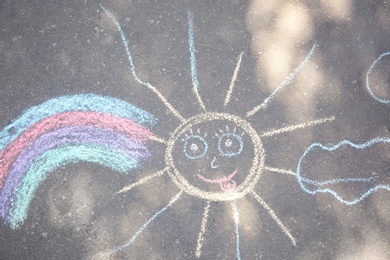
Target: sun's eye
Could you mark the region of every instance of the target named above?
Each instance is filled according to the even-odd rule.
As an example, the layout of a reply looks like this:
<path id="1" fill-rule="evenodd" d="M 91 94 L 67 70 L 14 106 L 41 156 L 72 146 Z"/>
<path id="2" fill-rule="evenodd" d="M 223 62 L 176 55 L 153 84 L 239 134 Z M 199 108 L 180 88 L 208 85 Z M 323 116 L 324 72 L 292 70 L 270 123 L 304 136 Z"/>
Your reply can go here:
<path id="1" fill-rule="evenodd" d="M 243 148 L 243 141 L 241 136 L 235 133 L 225 133 L 219 137 L 218 148 L 219 153 L 223 156 L 231 157 L 237 155 L 241 153 Z"/>
<path id="2" fill-rule="evenodd" d="M 196 159 L 201 157 L 204 156 L 207 151 L 208 147 L 206 140 L 202 137 L 198 135 L 191 135 L 185 139 L 184 146 L 184 153 L 188 159 Z"/>

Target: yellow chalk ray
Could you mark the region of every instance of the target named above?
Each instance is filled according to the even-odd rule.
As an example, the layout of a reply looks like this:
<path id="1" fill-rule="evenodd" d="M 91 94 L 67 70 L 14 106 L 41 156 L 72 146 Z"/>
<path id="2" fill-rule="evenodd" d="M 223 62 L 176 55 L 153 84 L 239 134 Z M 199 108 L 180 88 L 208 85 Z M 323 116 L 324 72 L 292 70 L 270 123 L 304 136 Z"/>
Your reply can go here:
<path id="1" fill-rule="evenodd" d="M 148 181 L 156 177 L 161 176 L 165 173 L 167 169 L 164 169 L 149 175 L 143 178 L 142 178 L 136 182 L 129 185 L 123 188 L 119 191 L 114 194 L 118 194 L 126 192 L 134 188 L 135 187 L 139 186 Z"/>
<path id="2" fill-rule="evenodd" d="M 207 224 L 210 207 L 210 201 L 207 201 L 205 206 L 201 223 L 201 228 L 199 233 L 198 236 L 196 250 L 196 257 L 199 258 L 200 258 L 203 244 L 205 231 L 206 231 L 206 226 Z"/>
<path id="3" fill-rule="evenodd" d="M 225 108 L 229 102 L 230 102 L 232 93 L 234 88 L 234 85 L 237 79 L 238 74 L 240 66 L 241 66 L 242 59 L 244 52 L 241 52 L 239 56 L 237 64 L 232 77 L 231 82 L 229 86 L 229 87 L 224 103 Z"/>
<path id="4" fill-rule="evenodd" d="M 331 117 L 319 119 L 303 123 L 300 124 L 287 126 L 282 128 L 269 130 L 261 134 L 260 133 L 260 137 L 268 137 L 283 133 L 290 132 L 295 130 L 313 126 L 316 125 L 328 122 L 335 120 L 335 118 L 336 117 L 332 116 Z"/>
<path id="5" fill-rule="evenodd" d="M 280 169 L 282 168 L 277 168 L 266 166 L 263 168 L 267 171 L 279 173 L 284 174 L 295 176 L 296 176 L 296 173 L 290 170 Z"/>
<path id="6" fill-rule="evenodd" d="M 289 238 L 293 245 L 296 246 L 296 241 L 295 239 L 290 232 L 282 222 L 277 216 L 275 212 L 271 209 L 269 205 L 264 202 L 258 194 L 253 191 L 252 190 L 252 195 L 268 212 L 272 218 L 281 229 L 285 235 Z"/>

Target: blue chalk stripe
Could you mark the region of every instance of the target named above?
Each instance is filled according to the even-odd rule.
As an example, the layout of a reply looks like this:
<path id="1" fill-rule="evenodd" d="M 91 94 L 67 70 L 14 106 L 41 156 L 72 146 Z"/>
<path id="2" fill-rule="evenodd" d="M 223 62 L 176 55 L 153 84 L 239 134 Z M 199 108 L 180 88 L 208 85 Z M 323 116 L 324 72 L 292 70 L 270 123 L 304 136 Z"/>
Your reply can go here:
<path id="1" fill-rule="evenodd" d="M 90 111 L 110 114 L 116 116 L 130 119 L 140 124 L 148 127 L 152 126 L 156 123 L 156 119 L 149 113 L 128 103 L 115 98 L 101 96 L 93 94 L 78 94 L 80 95 L 65 96 L 52 99 L 26 110 L 23 114 L 0 132 L 0 151 L 30 126 L 45 118 L 49 117 L 61 112 L 80 111 Z"/>

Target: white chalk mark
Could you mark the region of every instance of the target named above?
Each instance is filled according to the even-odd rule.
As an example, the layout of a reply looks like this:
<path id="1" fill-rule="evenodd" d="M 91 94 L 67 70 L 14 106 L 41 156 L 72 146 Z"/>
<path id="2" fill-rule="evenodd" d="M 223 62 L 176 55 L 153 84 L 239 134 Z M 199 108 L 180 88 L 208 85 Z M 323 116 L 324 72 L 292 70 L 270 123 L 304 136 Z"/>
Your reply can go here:
<path id="1" fill-rule="evenodd" d="M 252 194 L 257 201 L 265 208 L 273 219 L 281 229 L 284 233 L 291 241 L 294 246 L 296 246 L 296 241 L 295 239 L 277 216 L 273 210 L 253 191 L 252 190 Z"/>
<path id="2" fill-rule="evenodd" d="M 169 143 L 168 142 L 168 141 L 162 138 L 155 135 L 152 135 L 148 137 L 148 139 L 154 141 L 159 142 L 165 144 Z"/>
<path id="3" fill-rule="evenodd" d="M 202 247 L 203 246 L 204 236 L 206 229 L 207 222 L 209 213 L 210 205 L 210 201 L 207 201 L 206 205 L 205 205 L 202 219 L 201 224 L 201 229 L 198 236 L 196 250 L 196 257 L 200 259 Z"/>
<path id="4" fill-rule="evenodd" d="M 296 176 L 296 173 L 290 170 L 288 170 L 277 168 L 265 166 L 264 168 L 267 172 L 268 171 L 279 173 L 290 175 Z"/>
<path id="5" fill-rule="evenodd" d="M 156 88 L 149 83 L 144 81 L 140 80 L 135 70 L 135 65 L 134 65 L 132 56 L 128 46 L 128 42 L 124 33 L 119 23 L 114 16 L 114 15 L 107 10 L 105 8 L 103 5 L 99 4 L 100 6 L 105 12 L 109 18 L 113 21 L 117 28 L 120 34 L 121 40 L 126 52 L 132 74 L 136 81 L 153 91 L 164 104 L 177 118 L 183 122 L 185 121 L 185 118 L 180 115 L 179 113 L 167 100 Z"/>
<path id="6" fill-rule="evenodd" d="M 130 239 L 124 244 L 113 249 L 113 250 L 100 253 L 95 256 L 95 257 L 98 256 L 105 257 L 116 253 L 122 250 L 126 247 L 132 244 L 134 241 L 150 223 L 159 215 L 166 210 L 180 197 L 183 192 L 184 191 L 180 191 L 179 193 L 175 195 L 167 205 L 152 216 L 147 222 L 143 224 L 133 236 L 131 239 Z"/>
<path id="7" fill-rule="evenodd" d="M 233 74 L 229 88 L 225 99 L 224 106 L 226 107 L 229 102 L 230 102 L 232 93 L 234 88 L 234 85 L 237 79 L 238 74 L 242 59 L 243 55 L 244 52 L 241 52 L 239 56 L 237 64 Z"/>
<path id="8" fill-rule="evenodd" d="M 335 120 L 335 118 L 336 117 L 332 116 L 331 117 L 319 119 L 303 123 L 297 125 L 293 125 L 277 129 L 273 129 L 268 131 L 261 134 L 260 137 L 267 137 L 283 133 L 293 131 L 297 129 L 305 128 L 306 127 L 310 127 L 315 125 L 320 124 L 327 122 L 329 122 Z"/>
<path id="9" fill-rule="evenodd" d="M 192 12 L 188 10 L 188 39 L 190 55 L 191 75 L 193 86 L 193 90 L 200 105 L 204 112 L 206 112 L 206 109 L 204 104 L 200 96 L 199 91 L 199 83 L 197 78 L 196 61 L 195 51 L 196 53 L 194 41 L 193 24 L 193 17 Z"/>
<path id="10" fill-rule="evenodd" d="M 155 177 L 157 177 L 163 175 L 166 171 L 168 169 L 164 169 L 152 174 L 140 179 L 140 180 L 127 186 L 123 188 L 119 191 L 114 194 L 118 194 L 129 191 L 130 190 L 135 187 L 139 186 L 144 183 Z"/>
<path id="11" fill-rule="evenodd" d="M 265 99 L 261 104 L 255 107 L 246 114 L 247 119 L 248 118 L 252 116 L 257 112 L 262 109 L 265 109 L 274 98 L 277 92 L 290 83 L 304 66 L 310 59 L 313 53 L 316 46 L 316 42 L 315 42 L 312 47 L 310 51 L 305 58 L 303 62 L 297 67 L 294 70 L 275 90 L 272 94 Z"/>
<path id="12" fill-rule="evenodd" d="M 240 247 L 239 230 L 239 212 L 238 210 L 235 202 L 233 202 L 232 204 L 231 202 L 233 209 L 233 217 L 235 226 L 236 244 L 236 256 L 238 260 L 242 259 L 241 258 L 240 253 Z"/>

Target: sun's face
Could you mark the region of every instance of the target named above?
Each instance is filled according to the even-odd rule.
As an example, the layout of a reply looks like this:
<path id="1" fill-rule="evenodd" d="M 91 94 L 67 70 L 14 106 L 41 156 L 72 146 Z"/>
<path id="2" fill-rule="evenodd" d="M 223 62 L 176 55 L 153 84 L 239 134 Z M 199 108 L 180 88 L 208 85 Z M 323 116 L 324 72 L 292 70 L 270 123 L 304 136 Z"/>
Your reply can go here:
<path id="1" fill-rule="evenodd" d="M 169 174 L 177 185 L 188 194 L 212 201 L 220 201 L 233 200 L 242 197 L 252 190 L 250 189 L 257 183 L 264 166 L 264 150 L 259 136 L 249 123 L 237 116 L 221 113 L 212 113 L 210 112 L 193 117 L 182 124 L 176 129 L 168 142 L 166 153 L 166 163 L 169 168 Z"/>

